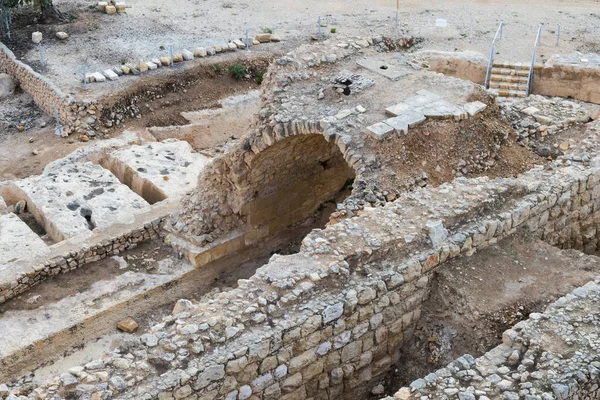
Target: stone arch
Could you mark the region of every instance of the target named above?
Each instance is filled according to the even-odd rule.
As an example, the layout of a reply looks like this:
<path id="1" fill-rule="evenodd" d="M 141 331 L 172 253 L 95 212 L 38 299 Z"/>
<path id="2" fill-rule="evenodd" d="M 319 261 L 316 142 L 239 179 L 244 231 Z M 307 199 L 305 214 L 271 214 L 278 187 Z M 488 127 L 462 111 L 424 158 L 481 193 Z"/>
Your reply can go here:
<path id="1" fill-rule="evenodd" d="M 245 231 L 245 245 L 273 234 L 280 229 L 300 221 L 318 209 L 322 203 L 331 199 L 355 177 L 359 161 L 345 152 L 344 137 L 326 134 L 321 123 L 301 121 L 251 131 L 238 143 L 210 165 L 199 178 L 197 189 L 183 199 L 180 211 L 167 228 L 173 233 L 182 235 L 197 245 L 203 245 L 233 230 Z"/>

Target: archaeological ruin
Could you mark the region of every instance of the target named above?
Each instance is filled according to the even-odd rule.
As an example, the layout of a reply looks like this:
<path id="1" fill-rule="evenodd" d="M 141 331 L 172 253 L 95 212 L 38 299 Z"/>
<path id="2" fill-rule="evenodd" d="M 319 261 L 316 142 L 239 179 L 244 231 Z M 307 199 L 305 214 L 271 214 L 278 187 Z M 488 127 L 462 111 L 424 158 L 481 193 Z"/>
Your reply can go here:
<path id="1" fill-rule="evenodd" d="M 455 4 L 368 5 L 359 1 L 340 8 L 311 1 L 301 7 L 286 1 L 273 5 L 269 19 L 258 3 L 127 1 L 94 3 L 65 0 L 50 3 L 68 17 L 57 22 L 39 18 L 35 5 L 14 7 L 0 1 L 0 36 L 0 255 L 0 400 L 136 400 L 140 399 L 239 400 L 583 400 L 600 399 L 600 43 L 598 1 L 516 5 L 462 0 Z M 526 14 L 543 7 L 543 23 L 523 23 Z"/>

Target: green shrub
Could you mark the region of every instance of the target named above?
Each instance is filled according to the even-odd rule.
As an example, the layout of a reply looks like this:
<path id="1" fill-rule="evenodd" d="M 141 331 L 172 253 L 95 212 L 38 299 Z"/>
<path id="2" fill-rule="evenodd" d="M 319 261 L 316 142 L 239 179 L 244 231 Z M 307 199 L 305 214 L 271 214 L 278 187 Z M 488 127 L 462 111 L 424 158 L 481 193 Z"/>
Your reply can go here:
<path id="1" fill-rule="evenodd" d="M 229 69 L 233 77 L 237 80 L 241 80 L 247 74 L 247 70 L 245 66 L 241 64 L 234 64 L 229 67 Z"/>
<path id="2" fill-rule="evenodd" d="M 263 84 L 262 83 L 264 78 L 264 74 L 263 72 L 259 72 L 257 73 L 256 82 L 259 85 Z"/>
<path id="3" fill-rule="evenodd" d="M 263 33 L 265 33 L 272 34 L 273 32 L 274 31 L 270 28 L 267 27 L 263 28 Z"/>
<path id="4" fill-rule="evenodd" d="M 337 28 L 331 28 L 330 32 L 333 34 L 335 34 L 337 30 L 335 29 Z"/>

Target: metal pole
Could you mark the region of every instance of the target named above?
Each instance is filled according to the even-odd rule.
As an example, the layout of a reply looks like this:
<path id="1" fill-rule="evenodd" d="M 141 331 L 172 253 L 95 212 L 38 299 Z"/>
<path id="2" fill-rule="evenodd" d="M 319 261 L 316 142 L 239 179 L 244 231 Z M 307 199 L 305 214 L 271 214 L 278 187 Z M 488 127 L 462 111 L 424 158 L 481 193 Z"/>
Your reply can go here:
<path id="1" fill-rule="evenodd" d="M 83 68 L 83 75 L 84 89 L 87 89 L 87 79 L 86 66 L 84 63 Z"/>
<path id="2" fill-rule="evenodd" d="M 396 0 L 396 29 L 400 28 L 399 27 L 399 0 Z"/>
<path id="3" fill-rule="evenodd" d="M 539 27 L 537 39 L 536 41 L 536 45 L 539 45 L 540 43 L 541 33 L 541 29 L 543 25 L 543 23 L 540 23 L 540 27 Z"/>
<path id="4" fill-rule="evenodd" d="M 39 45 L 40 59 L 42 70 L 46 69 L 45 68 L 45 64 L 43 51 L 43 47 L 40 43 Z"/>
<path id="5" fill-rule="evenodd" d="M 558 48 L 559 44 L 561 31 L 561 26 L 562 25 L 558 24 L 557 33 L 557 38 L 556 45 Z"/>
<path id="6" fill-rule="evenodd" d="M 249 49 L 249 39 L 248 30 L 247 28 L 245 33 L 246 41 L 246 51 L 250 50 Z"/>
<path id="7" fill-rule="evenodd" d="M 9 18 L 7 14 L 5 20 L 6 24 L 7 34 L 9 40 L 11 39 L 10 26 L 9 22 Z"/>
<path id="8" fill-rule="evenodd" d="M 318 30 L 317 37 L 319 41 L 321 38 L 321 18 L 319 15 L 318 20 Z"/>
<path id="9" fill-rule="evenodd" d="M 171 44 L 170 49 L 170 67 L 173 67 L 174 62 L 173 59 L 173 47 Z"/>
<path id="10" fill-rule="evenodd" d="M 54 116 L 56 120 L 57 128 L 57 129 L 61 136 L 62 136 L 63 132 L 62 127 L 59 120 L 56 105 L 54 105 Z"/>
<path id="11" fill-rule="evenodd" d="M 499 40 L 500 39 L 502 39 L 503 33 L 503 19 L 500 24 Z"/>

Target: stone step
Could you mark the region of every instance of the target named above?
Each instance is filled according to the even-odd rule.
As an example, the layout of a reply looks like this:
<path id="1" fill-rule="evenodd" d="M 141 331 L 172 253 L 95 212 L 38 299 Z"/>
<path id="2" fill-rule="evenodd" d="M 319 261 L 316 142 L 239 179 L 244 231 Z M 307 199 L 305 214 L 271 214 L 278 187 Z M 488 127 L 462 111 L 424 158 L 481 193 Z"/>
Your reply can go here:
<path id="1" fill-rule="evenodd" d="M 498 96 L 505 97 L 519 97 L 523 98 L 528 96 L 525 90 L 519 90 L 499 89 L 493 89 L 491 90 L 498 94 Z"/>
<path id="2" fill-rule="evenodd" d="M 529 70 L 530 68 L 530 64 L 528 63 L 516 63 L 506 62 L 494 61 L 492 66 L 498 68 L 502 68 L 516 70 Z"/>
<path id="3" fill-rule="evenodd" d="M 514 76 L 528 77 L 529 73 L 529 69 L 525 70 L 519 70 L 500 68 L 492 68 L 492 72 L 491 70 L 492 75 Z"/>
<path id="4" fill-rule="evenodd" d="M 490 78 L 490 82 L 502 82 L 521 83 L 525 83 L 525 85 L 528 81 L 528 77 L 515 75 L 491 75 Z"/>
<path id="5" fill-rule="evenodd" d="M 504 82 L 491 81 L 489 85 L 490 88 L 508 89 L 511 90 L 526 90 L 527 88 L 527 83 L 523 84 Z"/>

